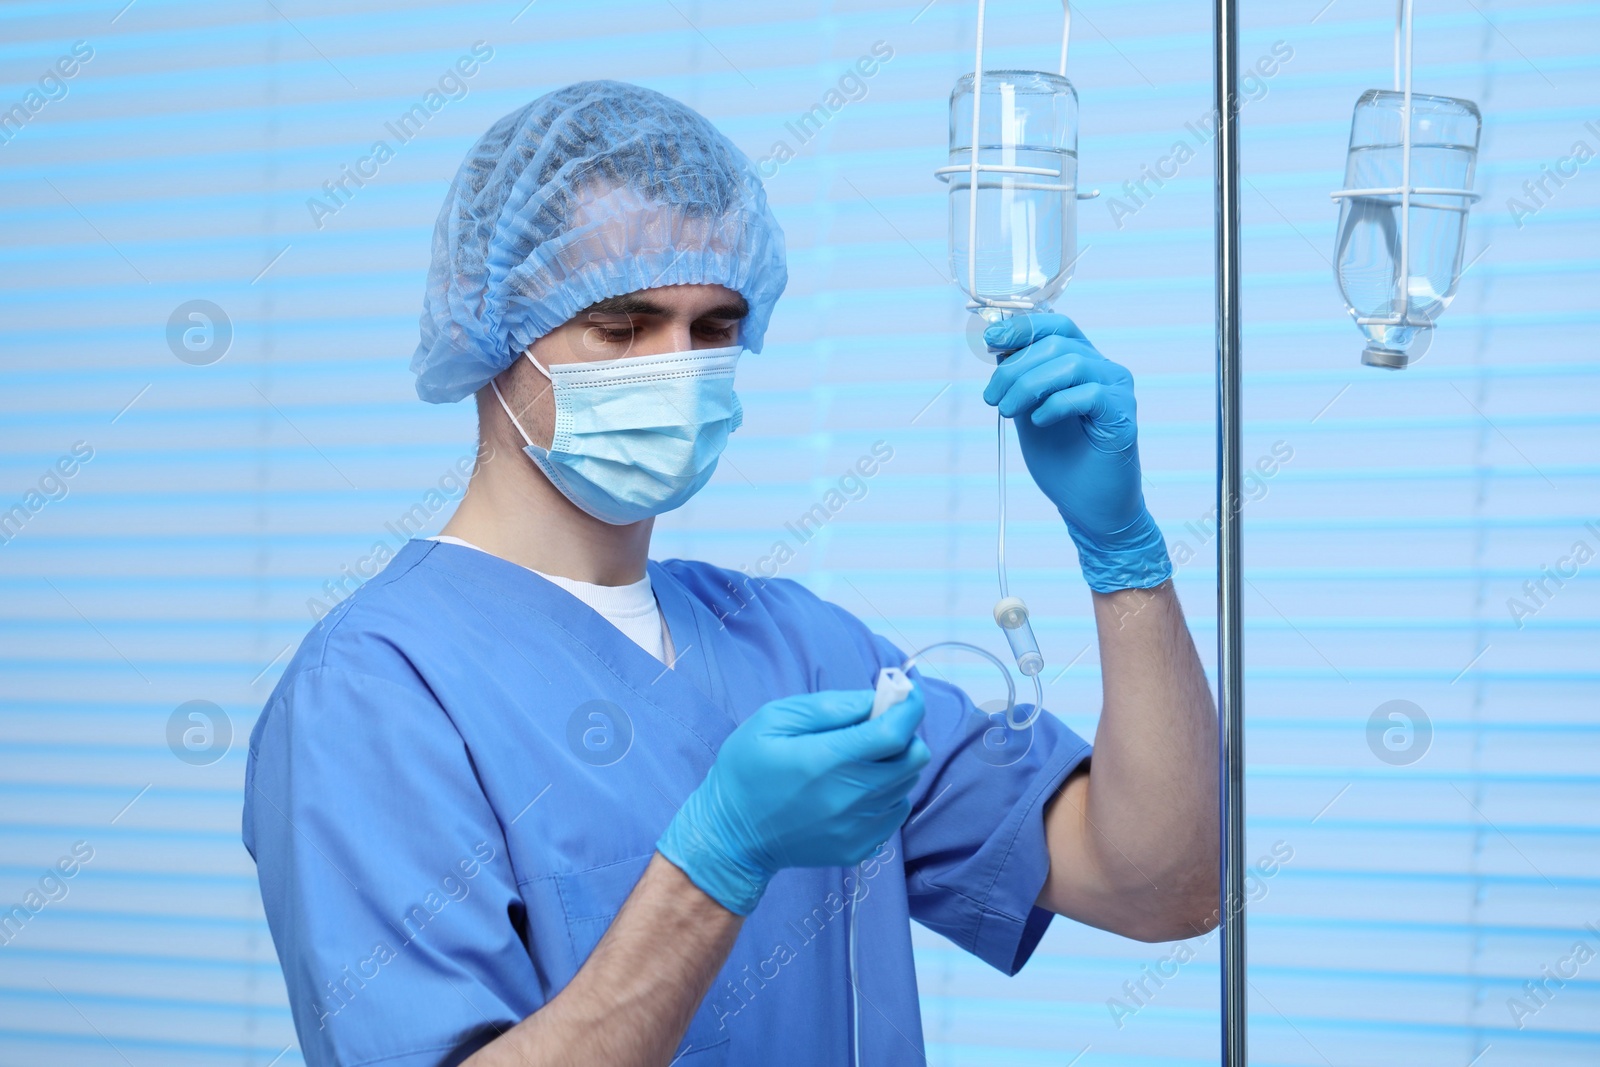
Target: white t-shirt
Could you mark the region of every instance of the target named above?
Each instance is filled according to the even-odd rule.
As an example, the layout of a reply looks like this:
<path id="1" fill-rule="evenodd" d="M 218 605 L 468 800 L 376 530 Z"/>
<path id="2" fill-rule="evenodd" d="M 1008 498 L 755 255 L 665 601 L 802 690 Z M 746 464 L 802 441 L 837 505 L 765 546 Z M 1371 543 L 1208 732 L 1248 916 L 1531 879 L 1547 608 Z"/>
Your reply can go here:
<path id="1" fill-rule="evenodd" d="M 671 642 L 653 592 L 648 574 L 637 582 L 621 586 L 607 586 L 575 580 L 527 568 L 581 600 L 643 649 L 663 663 L 667 663 Z M 462 539 L 447 535 L 439 535 L 428 539 L 481 551 L 486 551 Z"/>

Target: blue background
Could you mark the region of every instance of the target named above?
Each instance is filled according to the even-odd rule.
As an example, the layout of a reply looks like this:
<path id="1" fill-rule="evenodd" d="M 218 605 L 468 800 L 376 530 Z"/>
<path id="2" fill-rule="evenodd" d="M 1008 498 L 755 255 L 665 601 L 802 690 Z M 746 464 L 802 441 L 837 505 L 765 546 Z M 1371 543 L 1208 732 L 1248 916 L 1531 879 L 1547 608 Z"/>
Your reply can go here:
<path id="1" fill-rule="evenodd" d="M 29 512 L 0 542 L 0 908 L 44 887 L 54 897 L 0 943 L 0 1063 L 292 1065 L 300 1060 L 250 861 L 237 838 L 245 737 L 292 647 L 403 516 L 421 504 L 431 534 L 459 495 L 452 468 L 474 448 L 472 407 L 419 404 L 408 373 L 433 222 L 459 157 L 492 121 L 551 87 L 596 75 L 643 82 L 701 108 L 758 162 L 786 140 L 795 158 L 769 169 L 768 191 L 788 235 L 792 280 L 761 355 L 740 368 L 746 420 L 710 488 L 661 523 L 655 552 L 768 571 L 777 542 L 795 553 L 781 568 L 907 647 L 950 636 L 1004 647 L 993 625 L 993 428 L 945 255 L 946 95 L 971 60 L 971 3 L 521 2 L 110 2 L 0 7 L 0 109 L 11 108 L 81 41 L 93 52 L 0 147 L 0 506 Z M 1600 4 L 1460 0 L 1420 5 L 1416 88 L 1477 100 L 1486 117 L 1464 281 L 1423 363 L 1400 374 L 1364 368 L 1329 265 L 1351 106 L 1362 89 L 1388 86 L 1393 7 L 1371 0 L 1245 3 L 1241 61 L 1292 53 L 1247 88 L 1244 116 L 1245 463 L 1279 453 L 1245 505 L 1250 859 L 1289 856 L 1258 880 L 1250 930 L 1252 1047 L 1257 1065 L 1580 1065 L 1600 1060 L 1600 959 L 1519 1014 L 1508 1002 L 1583 943 L 1600 953 L 1600 560 L 1556 587 L 1520 625 L 1509 602 L 1582 543 L 1600 553 L 1599 161 L 1532 201 L 1522 189 L 1583 144 L 1600 152 Z M 1105 195 L 1081 206 L 1081 261 L 1061 306 L 1138 379 L 1147 498 L 1182 563 L 1176 579 L 1207 663 L 1215 648 L 1211 146 L 1196 132 L 1211 109 L 1209 4 L 1096 0 L 1077 7 L 1070 73 L 1082 96 L 1081 181 Z M 1169 1066 L 1216 1062 L 1216 941 L 1147 946 L 1058 920 L 1024 974 L 1008 981 L 919 928 L 919 964 L 931 1063 Z M 1034 609 L 1052 711 L 1092 735 L 1099 688 L 1089 600 L 1060 522 L 1013 462 L 1010 578 Z M 1041 0 L 991 4 L 990 65 L 1054 68 L 1059 8 Z M 880 440 L 894 456 L 809 542 L 786 530 Z M 232 341 L 183 362 L 168 343 L 168 319 L 192 299 L 222 308 Z M 408 141 L 387 129 L 480 40 L 494 51 Z M 788 129 L 882 41 L 894 52 L 805 144 Z M 329 214 L 308 204 L 382 138 L 395 153 Z M 1409 748 L 1385 762 L 1368 722 L 1391 699 L 1416 704 Z M 1196 154 L 1130 215 L 1111 202 L 1182 141 Z M 999 696 L 988 666 L 946 666 L 980 700 Z M 47 878 L 78 841 L 93 854 L 68 879 Z M 215 704 L 209 719 L 188 720 L 187 701 Z"/>

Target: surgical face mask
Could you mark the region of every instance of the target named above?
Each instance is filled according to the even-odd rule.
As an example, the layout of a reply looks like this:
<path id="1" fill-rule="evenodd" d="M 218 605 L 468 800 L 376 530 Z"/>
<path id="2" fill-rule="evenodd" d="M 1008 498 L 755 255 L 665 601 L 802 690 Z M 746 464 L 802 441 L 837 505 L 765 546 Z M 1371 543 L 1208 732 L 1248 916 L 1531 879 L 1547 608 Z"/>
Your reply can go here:
<path id="1" fill-rule="evenodd" d="M 526 443 L 525 452 L 559 491 L 584 512 L 612 525 L 626 525 L 680 507 L 710 479 L 729 434 L 742 423 L 742 407 L 732 388 L 741 346 L 543 366 L 528 353 L 527 358 L 551 382 L 556 424 L 549 449 L 533 444 L 492 380 L 497 399 Z"/>

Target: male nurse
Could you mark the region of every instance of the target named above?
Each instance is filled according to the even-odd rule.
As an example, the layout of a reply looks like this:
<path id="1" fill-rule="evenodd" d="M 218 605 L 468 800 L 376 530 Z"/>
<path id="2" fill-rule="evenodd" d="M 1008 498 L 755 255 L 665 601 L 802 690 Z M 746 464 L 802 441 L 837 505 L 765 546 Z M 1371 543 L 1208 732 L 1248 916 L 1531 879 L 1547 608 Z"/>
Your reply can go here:
<path id="1" fill-rule="evenodd" d="M 1032 478 L 1059 509 L 1093 599 L 1105 698 L 1093 748 L 1047 712 L 1024 731 L 998 726 L 955 687 L 916 670 L 906 698 L 871 717 L 874 679 L 909 653 L 796 583 L 649 555 L 653 520 L 701 490 L 745 416 L 733 384 L 740 359 L 755 358 L 786 277 L 784 242 L 750 161 L 698 113 L 658 93 L 617 82 L 582 82 L 551 93 L 495 123 L 463 161 L 438 220 L 414 372 L 424 401 L 476 399 L 482 448 L 467 494 L 439 537 L 410 542 L 376 577 L 323 618 L 300 646 L 251 733 L 243 826 L 308 1064 L 477 1067 L 912 1064 L 925 1062 L 910 931 L 913 919 L 1009 976 L 1024 966 L 1054 914 L 1144 941 L 1193 937 L 1215 924 L 1215 713 L 1172 583 L 1164 542 L 1141 497 L 1132 379 L 1061 316 L 1020 316 L 990 330 L 987 341 L 1008 353 L 982 395 L 1015 425 Z"/>

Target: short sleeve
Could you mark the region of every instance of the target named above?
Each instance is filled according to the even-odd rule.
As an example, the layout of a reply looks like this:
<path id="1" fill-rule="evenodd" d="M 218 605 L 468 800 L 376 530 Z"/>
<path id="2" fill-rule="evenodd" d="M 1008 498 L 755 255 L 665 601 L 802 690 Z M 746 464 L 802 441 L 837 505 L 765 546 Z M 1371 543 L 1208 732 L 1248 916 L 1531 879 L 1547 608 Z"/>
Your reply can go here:
<path id="1" fill-rule="evenodd" d="M 1049 873 L 1050 861 L 1044 829 L 1044 808 L 1069 775 L 1090 756 L 1090 744 L 1046 711 L 1025 731 L 1011 731 L 1001 713 L 987 714 L 975 707 L 961 689 L 918 673 L 928 706 L 922 733 L 933 754 L 914 808 L 902 830 L 909 907 L 912 917 L 1006 974 L 1015 975 L 1028 960 L 1054 915 L 1034 905 Z"/>
<path id="2" fill-rule="evenodd" d="M 419 679 L 386 677 L 318 665 L 286 678 L 253 732 L 247 765 L 243 839 L 255 859 L 265 908 L 305 1060 L 309 1065 L 412 1067 L 454 1064 L 530 1014 L 538 984 L 521 932 L 522 905 L 502 834 L 459 733 Z"/>

